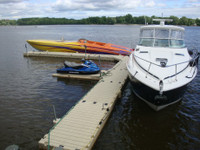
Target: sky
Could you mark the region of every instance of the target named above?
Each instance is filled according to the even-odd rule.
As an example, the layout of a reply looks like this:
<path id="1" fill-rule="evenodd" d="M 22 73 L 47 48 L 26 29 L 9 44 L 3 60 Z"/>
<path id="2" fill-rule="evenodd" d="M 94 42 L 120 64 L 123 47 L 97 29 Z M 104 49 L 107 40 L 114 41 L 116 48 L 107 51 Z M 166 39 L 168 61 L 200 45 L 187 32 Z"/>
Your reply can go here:
<path id="1" fill-rule="evenodd" d="M 14 19 L 36 17 L 47 17 L 80 19 L 95 16 L 99 16 L 99 17 L 103 16 L 110 17 L 123 16 L 127 14 L 131 14 L 133 16 L 153 16 L 151 15 L 168 17 L 172 15 L 179 17 L 185 16 L 189 18 L 194 18 L 192 19 L 200 18 L 200 0 L 0 0 L 0 19 Z"/>

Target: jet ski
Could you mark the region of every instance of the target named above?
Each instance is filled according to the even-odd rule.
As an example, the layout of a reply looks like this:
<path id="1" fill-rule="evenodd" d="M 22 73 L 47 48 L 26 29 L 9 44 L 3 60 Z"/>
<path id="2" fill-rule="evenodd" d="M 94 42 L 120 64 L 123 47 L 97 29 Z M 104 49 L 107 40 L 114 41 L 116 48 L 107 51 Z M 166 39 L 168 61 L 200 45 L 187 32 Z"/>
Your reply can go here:
<path id="1" fill-rule="evenodd" d="M 100 68 L 91 60 L 82 60 L 83 63 L 79 63 L 67 61 L 64 62 L 64 67 L 57 69 L 57 73 L 62 73 L 77 74 L 94 74 L 99 72 L 100 70 Z"/>

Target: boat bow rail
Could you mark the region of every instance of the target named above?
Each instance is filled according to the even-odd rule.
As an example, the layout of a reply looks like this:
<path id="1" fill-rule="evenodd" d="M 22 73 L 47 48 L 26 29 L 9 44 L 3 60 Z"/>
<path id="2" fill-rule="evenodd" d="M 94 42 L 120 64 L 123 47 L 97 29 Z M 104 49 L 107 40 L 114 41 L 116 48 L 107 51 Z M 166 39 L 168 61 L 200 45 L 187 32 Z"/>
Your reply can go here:
<path id="1" fill-rule="evenodd" d="M 196 49 L 194 56 L 193 54 L 193 56 L 190 60 L 181 62 L 179 63 L 168 65 L 163 65 L 162 63 L 159 65 L 155 63 L 144 59 L 138 56 L 133 53 L 132 54 L 133 58 L 137 64 L 138 65 L 143 69 L 141 70 L 143 70 L 148 74 L 159 80 L 159 81 L 168 79 L 174 77 L 176 77 L 179 73 L 183 72 L 189 65 L 191 68 L 190 73 L 194 75 L 194 74 L 196 70 L 194 67 L 194 66 L 198 66 L 198 61 L 200 54 Z M 167 76 L 162 79 L 161 79 L 157 76 L 153 74 L 149 71 L 152 66 L 153 65 L 161 68 L 166 67 L 164 68 L 174 67 L 175 69 L 175 73 L 169 76 Z M 135 58 L 137 58 L 146 62 L 149 63 L 148 70 L 147 70 L 140 65 Z M 183 69 L 178 72 L 177 69 L 178 65 L 184 64 L 187 63 L 189 64 Z M 188 78 L 188 76 L 185 77 Z M 193 72 L 192 70 L 193 68 Z"/>

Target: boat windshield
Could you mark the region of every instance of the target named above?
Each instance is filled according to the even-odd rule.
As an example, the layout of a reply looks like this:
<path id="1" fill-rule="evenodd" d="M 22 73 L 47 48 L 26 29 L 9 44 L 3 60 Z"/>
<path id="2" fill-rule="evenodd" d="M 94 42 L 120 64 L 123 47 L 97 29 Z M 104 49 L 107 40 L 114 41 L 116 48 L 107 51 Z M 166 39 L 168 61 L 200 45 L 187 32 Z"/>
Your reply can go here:
<path id="1" fill-rule="evenodd" d="M 177 48 L 181 48 L 185 47 L 184 38 L 184 30 L 177 29 L 161 28 L 149 28 L 151 29 L 143 28 L 145 29 L 141 29 L 140 34 L 140 40 L 139 45 L 143 46 L 154 47 L 168 47 Z"/>

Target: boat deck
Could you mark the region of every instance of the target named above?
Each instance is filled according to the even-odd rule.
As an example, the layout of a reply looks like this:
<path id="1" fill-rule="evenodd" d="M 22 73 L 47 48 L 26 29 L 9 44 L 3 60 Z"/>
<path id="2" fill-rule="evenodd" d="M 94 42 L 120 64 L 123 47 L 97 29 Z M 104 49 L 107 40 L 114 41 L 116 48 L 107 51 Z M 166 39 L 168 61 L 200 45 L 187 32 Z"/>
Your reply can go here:
<path id="1" fill-rule="evenodd" d="M 52 149 L 60 147 L 65 150 L 72 149 L 72 150 L 79 149 L 91 149 L 99 135 L 112 111 L 117 98 L 121 94 L 121 90 L 127 79 L 128 73 L 126 67 L 126 62 L 128 58 L 127 56 L 117 56 L 119 62 L 111 69 L 104 73 L 102 77 L 94 87 L 65 115 L 61 119 L 57 119 L 56 123 L 52 129 L 39 141 L 39 149 Z"/>

